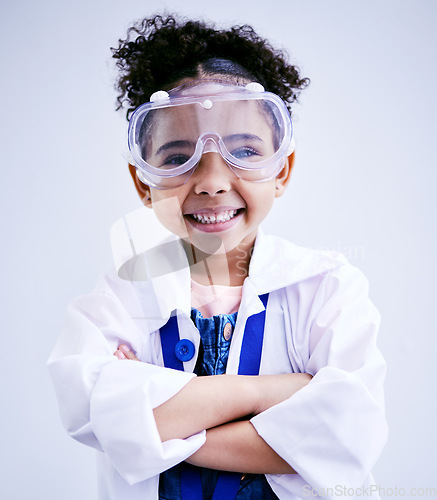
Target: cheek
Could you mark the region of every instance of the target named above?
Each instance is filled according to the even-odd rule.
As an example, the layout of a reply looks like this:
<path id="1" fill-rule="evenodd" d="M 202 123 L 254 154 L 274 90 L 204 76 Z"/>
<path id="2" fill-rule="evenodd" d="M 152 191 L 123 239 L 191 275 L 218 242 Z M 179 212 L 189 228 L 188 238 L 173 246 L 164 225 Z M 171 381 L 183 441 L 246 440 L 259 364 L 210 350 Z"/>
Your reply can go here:
<path id="1" fill-rule="evenodd" d="M 250 191 L 250 196 L 246 197 L 246 201 L 252 212 L 263 216 L 267 215 L 271 208 L 275 199 L 275 187 L 265 186 L 266 187 L 260 185 L 255 187 L 257 188 Z"/>
<path id="2" fill-rule="evenodd" d="M 181 237 L 185 237 L 186 235 L 185 223 L 182 216 L 181 204 L 177 196 L 170 193 L 163 194 L 164 192 L 157 193 L 152 191 L 152 207 L 156 216 L 163 226 L 164 226 L 173 233 Z"/>

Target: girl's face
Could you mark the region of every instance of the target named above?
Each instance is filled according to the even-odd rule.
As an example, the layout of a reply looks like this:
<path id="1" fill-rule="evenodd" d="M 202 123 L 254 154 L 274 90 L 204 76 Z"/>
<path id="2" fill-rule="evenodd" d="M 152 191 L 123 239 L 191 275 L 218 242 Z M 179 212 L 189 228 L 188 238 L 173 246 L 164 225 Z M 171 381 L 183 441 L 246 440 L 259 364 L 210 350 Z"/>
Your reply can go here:
<path id="1" fill-rule="evenodd" d="M 275 197 L 282 195 L 288 182 L 291 168 L 291 160 L 284 160 L 284 168 L 277 178 L 262 182 L 255 182 L 241 179 L 231 169 L 218 152 L 207 152 L 202 155 L 200 162 L 186 183 L 177 187 L 166 189 L 146 188 L 150 193 L 150 203 L 161 223 L 174 234 L 187 240 L 201 251 L 208 254 L 227 253 L 237 248 L 248 250 L 252 248 L 260 224 L 269 212 Z M 168 151 L 169 144 L 178 144 L 178 159 L 181 154 L 179 143 L 181 134 L 186 140 L 187 131 L 194 127 L 188 127 L 186 120 L 181 120 L 185 125 L 183 133 L 166 126 L 154 127 L 158 131 L 165 130 L 165 137 L 161 137 L 159 132 L 152 132 L 150 139 L 155 147 L 151 150 L 162 151 L 174 161 L 175 154 L 173 150 Z M 250 124 L 250 132 L 257 137 L 271 137 L 270 128 L 262 121 L 250 116 L 250 109 L 246 109 L 244 114 Z M 160 157 L 157 164 L 166 163 Z M 260 113 L 254 106 L 252 113 Z M 251 130 L 258 124 L 259 130 Z M 172 117 L 171 123 L 178 122 Z M 183 144 L 194 142 L 185 140 Z"/>

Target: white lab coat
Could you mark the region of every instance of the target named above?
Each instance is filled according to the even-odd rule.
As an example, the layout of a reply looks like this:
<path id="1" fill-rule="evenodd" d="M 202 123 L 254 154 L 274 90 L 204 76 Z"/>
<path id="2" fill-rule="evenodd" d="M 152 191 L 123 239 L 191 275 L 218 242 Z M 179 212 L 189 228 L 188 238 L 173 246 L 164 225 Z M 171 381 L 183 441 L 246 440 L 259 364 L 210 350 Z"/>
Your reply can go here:
<path id="1" fill-rule="evenodd" d="M 382 385 L 385 373 L 385 363 L 375 343 L 380 316 L 368 298 L 368 284 L 363 274 L 338 254 L 305 249 L 275 237 L 265 235 L 259 231 L 248 275 L 244 283 L 242 300 L 229 354 L 227 373 L 237 374 L 241 344 L 246 318 L 264 309 L 259 295 L 269 292 L 260 374 L 307 372 L 314 376 L 310 383 L 289 399 L 252 418 L 251 422 L 261 437 L 298 472 L 292 475 L 266 475 L 271 487 L 280 499 L 317 498 L 318 493 L 327 498 L 338 498 L 338 489 L 349 488 L 347 497 L 352 498 L 350 488 L 359 489 L 372 484 L 371 469 L 385 444 L 387 431 L 385 422 Z M 138 255 L 122 273 L 113 272 L 100 278 L 94 291 L 75 300 L 69 305 L 65 325 L 48 363 L 59 401 L 61 416 L 66 429 L 73 438 L 98 450 L 99 487 L 101 500 L 150 500 L 158 498 L 159 473 L 184 460 L 205 443 L 205 431 L 186 439 L 175 439 L 162 443 L 153 418 L 153 409 L 177 393 L 193 376 L 196 357 L 184 364 L 185 373 L 163 367 L 159 329 L 176 309 L 181 337 L 191 339 L 198 353 L 199 334 L 190 318 L 190 277 L 188 267 L 180 265 L 181 249 L 176 242 L 178 257 L 173 259 L 167 251 L 168 264 L 180 260 L 173 271 L 146 277 L 145 254 Z M 129 344 L 143 363 L 117 360 L 113 354 L 120 342 Z M 362 488 L 355 497 L 362 498 Z"/>

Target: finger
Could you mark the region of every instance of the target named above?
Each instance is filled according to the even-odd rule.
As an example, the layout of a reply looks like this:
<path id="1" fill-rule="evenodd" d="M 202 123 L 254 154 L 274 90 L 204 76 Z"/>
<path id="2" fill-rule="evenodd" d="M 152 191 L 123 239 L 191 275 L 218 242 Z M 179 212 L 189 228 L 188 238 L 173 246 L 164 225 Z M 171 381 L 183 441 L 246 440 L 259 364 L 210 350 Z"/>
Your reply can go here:
<path id="1" fill-rule="evenodd" d="M 135 355 L 132 350 L 129 349 L 129 347 L 123 344 L 119 346 L 119 348 L 126 357 L 126 358 L 131 360 L 135 360 L 139 361 L 137 357 Z"/>
<path id="2" fill-rule="evenodd" d="M 127 358 L 123 352 L 121 350 L 117 349 L 114 353 L 114 356 L 121 360 L 127 359 Z"/>

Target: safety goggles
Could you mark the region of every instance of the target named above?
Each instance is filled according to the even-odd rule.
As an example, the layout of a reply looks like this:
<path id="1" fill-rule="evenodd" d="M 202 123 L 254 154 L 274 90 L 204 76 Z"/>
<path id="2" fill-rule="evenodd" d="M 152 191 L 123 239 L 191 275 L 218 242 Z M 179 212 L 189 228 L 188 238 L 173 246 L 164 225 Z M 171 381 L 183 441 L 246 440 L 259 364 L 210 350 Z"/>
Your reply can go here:
<path id="1" fill-rule="evenodd" d="M 284 166 L 285 158 L 294 151 L 290 113 L 283 101 L 273 93 L 265 92 L 263 87 L 257 83 L 243 85 L 215 80 L 200 80 L 176 88 L 168 92 L 159 91 L 152 95 L 150 101 L 138 107 L 131 116 L 128 131 L 128 144 L 140 180 L 154 188 L 165 189 L 179 186 L 187 182 L 205 153 L 219 153 L 227 164 L 240 179 L 256 182 L 267 181 L 277 176 Z"/>

